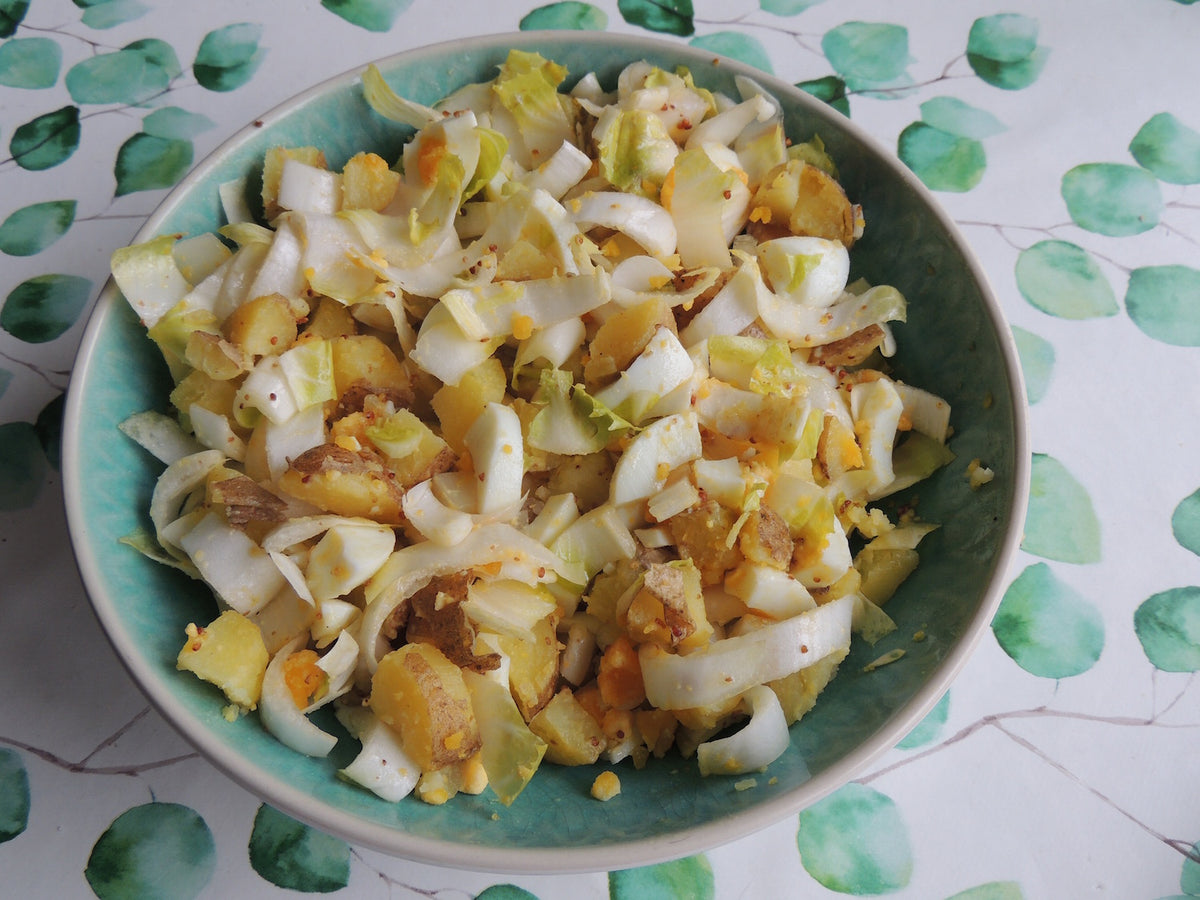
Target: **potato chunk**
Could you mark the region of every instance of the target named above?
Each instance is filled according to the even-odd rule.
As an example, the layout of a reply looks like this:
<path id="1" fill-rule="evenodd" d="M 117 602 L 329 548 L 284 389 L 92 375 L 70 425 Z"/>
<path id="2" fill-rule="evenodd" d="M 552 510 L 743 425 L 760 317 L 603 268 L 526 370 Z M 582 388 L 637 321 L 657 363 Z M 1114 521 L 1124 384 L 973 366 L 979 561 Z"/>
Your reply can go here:
<path id="1" fill-rule="evenodd" d="M 569 689 L 563 689 L 553 696 L 549 703 L 529 722 L 530 729 L 547 744 L 545 759 L 556 764 L 567 765 L 589 765 L 595 762 L 606 745 L 606 738 L 600 725 L 576 699 Z"/>
<path id="2" fill-rule="evenodd" d="M 649 300 L 637 305 L 623 309 L 609 318 L 600 326 L 589 347 L 588 357 L 584 367 L 584 377 L 589 386 L 603 383 L 624 370 L 644 349 L 660 326 L 665 326 L 674 331 L 676 327 L 674 316 L 669 305 L 663 300 Z"/>
<path id="3" fill-rule="evenodd" d="M 269 657 L 260 629 L 246 617 L 232 610 L 226 610 L 206 627 L 198 627 L 191 623 L 187 628 L 187 640 L 177 657 L 177 668 L 182 671 L 190 671 L 198 677 L 219 687 L 230 701 L 245 709 L 252 709 L 257 706 Z"/>
<path id="4" fill-rule="evenodd" d="M 223 326 L 225 334 L 229 341 L 243 353 L 252 357 L 258 357 L 281 354 L 292 346 L 297 337 L 298 329 L 297 322 L 287 299 L 279 294 L 270 294 L 251 299 L 237 307 L 229 316 Z"/>
<path id="5" fill-rule="evenodd" d="M 409 643 L 387 654 L 381 659 L 372 680 L 370 705 L 380 719 L 398 732 L 404 750 L 423 772 L 429 772 L 470 758 L 482 745 L 469 694 L 461 670 L 433 645 L 422 643 Z"/>
<path id="6" fill-rule="evenodd" d="M 292 461 L 289 467 L 279 478 L 279 487 L 287 493 L 329 512 L 345 516 L 362 516 L 383 524 L 399 525 L 403 520 L 401 490 L 380 464 L 335 444 L 323 444 L 302 453 Z"/>

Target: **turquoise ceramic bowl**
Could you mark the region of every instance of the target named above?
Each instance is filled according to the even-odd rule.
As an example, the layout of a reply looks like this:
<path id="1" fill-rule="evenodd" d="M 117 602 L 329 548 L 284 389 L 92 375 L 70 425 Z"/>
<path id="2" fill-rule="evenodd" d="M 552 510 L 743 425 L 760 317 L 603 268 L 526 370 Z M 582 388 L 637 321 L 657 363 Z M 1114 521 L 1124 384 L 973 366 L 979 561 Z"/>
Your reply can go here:
<path id="1" fill-rule="evenodd" d="M 356 754 L 357 743 L 345 736 L 328 759 L 309 759 L 275 742 L 253 716 L 227 723 L 216 691 L 174 668 L 185 624 L 213 616 L 213 601 L 205 587 L 144 559 L 118 539 L 148 522 L 148 502 L 160 466 L 116 429 L 129 413 L 165 406 L 170 381 L 156 350 L 111 284 L 105 289 L 90 320 L 74 370 L 67 404 L 63 467 L 69 525 L 80 569 L 95 611 L 118 656 L 159 711 L 211 761 L 244 787 L 279 809 L 349 841 L 414 860 L 495 872 L 597 871 L 648 864 L 701 851 L 775 823 L 840 787 L 896 744 L 938 701 L 986 628 L 1001 597 L 1007 567 L 1018 545 L 1029 483 L 1024 398 L 1013 341 L 979 265 L 935 200 L 905 168 L 850 121 L 788 84 L 696 48 L 636 36 L 565 33 L 504 34 L 414 50 L 378 62 L 386 77 L 402 94 L 430 104 L 462 84 L 490 78 L 510 47 L 533 49 L 568 66 L 573 78 L 593 70 L 609 85 L 626 64 L 642 57 L 663 66 L 687 65 L 701 85 L 731 93 L 735 74 L 753 76 L 783 102 L 789 134 L 803 140 L 818 132 L 838 164 L 847 193 L 864 206 L 868 232 L 852 253 L 856 274 L 898 286 L 910 299 L 909 321 L 897 328 L 899 376 L 945 396 L 952 405 L 956 462 L 919 488 L 921 516 L 943 526 L 922 544 L 922 564 L 887 607 L 900 628 L 874 647 L 857 645 L 816 708 L 792 729 L 792 747 L 749 789 L 737 790 L 735 778 L 699 777 L 694 760 L 653 760 L 641 771 L 621 765 L 622 794 L 603 804 L 588 796 L 595 769 L 545 766 L 511 807 L 504 807 L 488 792 L 433 808 L 412 799 L 393 805 L 334 777 Z M 167 232 L 199 233 L 219 227 L 218 184 L 254 172 L 265 149 L 274 144 L 319 144 L 336 167 L 364 147 L 393 159 L 407 135 L 371 112 L 360 96 L 357 70 L 306 91 L 235 135 L 172 192 L 136 238 Z M 971 491 L 964 469 L 976 457 L 996 471 L 985 490 Z M 895 646 L 907 651 L 902 661 L 864 675 L 862 666 Z"/>

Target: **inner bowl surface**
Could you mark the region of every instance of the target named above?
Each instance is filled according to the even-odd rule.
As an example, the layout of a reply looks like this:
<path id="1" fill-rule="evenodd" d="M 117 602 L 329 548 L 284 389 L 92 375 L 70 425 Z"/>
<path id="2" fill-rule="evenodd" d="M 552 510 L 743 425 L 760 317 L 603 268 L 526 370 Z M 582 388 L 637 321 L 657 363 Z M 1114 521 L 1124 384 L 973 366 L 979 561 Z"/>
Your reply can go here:
<path id="1" fill-rule="evenodd" d="M 618 767 L 623 793 L 603 805 L 587 793 L 598 768 L 544 766 L 510 808 L 488 792 L 433 808 L 412 798 L 393 805 L 334 776 L 357 753 L 357 743 L 345 736 L 327 759 L 309 759 L 276 742 L 253 715 L 229 724 L 220 714 L 224 701 L 213 688 L 174 669 L 186 623 L 212 619 L 216 610 L 207 587 L 141 556 L 118 540 L 148 523 L 149 498 L 161 466 L 116 429 L 126 416 L 150 408 L 165 410 L 171 382 L 159 353 L 111 282 L 105 287 L 89 322 L 72 377 L 66 410 L 63 469 L 69 527 L 82 577 L 99 620 L 124 664 L 159 711 L 225 773 L 276 808 L 350 841 L 423 862 L 498 872 L 594 871 L 637 866 L 694 853 L 772 824 L 835 790 L 896 744 L 937 702 L 985 629 L 1000 599 L 1003 577 L 1017 546 L 1029 484 L 1023 393 L 1013 342 L 980 268 L 945 214 L 912 174 L 848 120 L 789 84 L 697 48 L 629 35 L 524 33 L 458 41 L 407 52 L 377 62 L 385 77 L 401 94 L 429 105 L 461 85 L 491 78 L 511 47 L 534 50 L 569 67 L 569 83 L 591 70 L 609 87 L 625 64 L 641 58 L 665 67 L 688 66 L 701 86 L 734 94 L 734 75 L 753 77 L 783 103 L 788 135 L 799 141 L 818 133 L 837 163 L 847 194 L 865 208 L 866 234 L 852 251 L 853 275 L 897 286 L 909 299 L 908 323 L 897 327 L 896 377 L 940 394 L 952 404 L 955 462 L 918 487 L 920 516 L 943 526 L 922 542 L 920 567 L 887 606 L 899 629 L 872 647 L 858 642 L 815 708 L 792 729 L 792 747 L 746 790 L 735 787 L 740 778 L 700 777 L 693 761 L 671 755 L 638 771 L 627 763 Z M 358 68 L 295 97 L 234 136 L 176 187 L 134 240 L 168 232 L 199 234 L 222 225 L 217 185 L 241 177 L 255 178 L 265 150 L 276 144 L 321 146 L 333 169 L 364 148 L 393 160 L 410 132 L 373 114 L 361 96 Z M 965 464 L 976 457 L 995 471 L 995 480 L 980 491 L 970 490 Z M 896 646 L 906 650 L 902 661 L 865 674 L 864 665 Z"/>

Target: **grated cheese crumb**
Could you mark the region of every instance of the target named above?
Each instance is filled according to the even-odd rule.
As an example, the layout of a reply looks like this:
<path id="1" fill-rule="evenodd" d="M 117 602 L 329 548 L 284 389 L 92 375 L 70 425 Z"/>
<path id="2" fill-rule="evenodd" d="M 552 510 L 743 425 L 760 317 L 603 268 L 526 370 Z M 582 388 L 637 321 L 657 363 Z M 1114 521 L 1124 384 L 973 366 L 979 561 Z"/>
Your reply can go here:
<path id="1" fill-rule="evenodd" d="M 612 770 L 599 773 L 593 782 L 590 793 L 592 797 L 603 802 L 611 799 L 620 793 L 621 787 L 618 776 Z"/>

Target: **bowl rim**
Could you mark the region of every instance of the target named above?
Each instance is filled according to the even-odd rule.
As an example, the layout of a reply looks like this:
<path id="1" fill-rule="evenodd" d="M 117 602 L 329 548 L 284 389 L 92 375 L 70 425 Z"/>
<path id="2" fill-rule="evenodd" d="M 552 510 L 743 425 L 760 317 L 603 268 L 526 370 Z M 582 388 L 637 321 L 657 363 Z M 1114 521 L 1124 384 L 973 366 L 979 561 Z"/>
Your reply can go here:
<path id="1" fill-rule="evenodd" d="M 424 45 L 364 62 L 312 85 L 281 102 L 226 138 L 163 197 L 129 243 L 144 241 L 157 234 L 163 221 L 226 155 L 255 134 L 321 94 L 351 86 L 372 61 L 385 72 L 395 63 L 444 57 L 453 47 L 491 50 L 567 41 L 600 47 L 621 46 L 631 62 L 647 54 L 668 54 L 693 67 L 716 62 L 724 69 L 751 78 L 775 96 L 784 96 L 814 118 L 829 121 L 907 184 L 935 218 L 977 286 L 1000 351 L 1011 397 L 1013 491 L 1007 507 L 1009 525 L 995 557 L 983 599 L 964 632 L 913 696 L 864 742 L 790 793 L 766 796 L 760 804 L 713 821 L 684 827 L 660 837 L 577 847 L 499 847 L 471 845 L 469 854 L 463 854 L 464 845 L 392 829 L 359 818 L 298 789 L 243 756 L 229 752 L 192 714 L 176 705 L 126 629 L 106 589 L 103 571 L 89 541 L 89 527 L 82 505 L 81 461 L 85 449 L 79 423 L 85 398 L 86 377 L 102 332 L 123 301 L 111 277 L 107 279 L 90 314 L 73 364 L 64 411 L 61 470 L 68 531 L 78 569 L 93 612 L 122 665 L 156 710 L 218 770 L 256 797 L 294 817 L 358 845 L 417 862 L 492 873 L 567 874 L 643 866 L 702 852 L 758 832 L 813 804 L 851 780 L 898 743 L 935 706 L 974 651 L 1002 599 L 1005 578 L 1017 556 L 1030 486 L 1028 403 L 1015 340 L 980 260 L 931 191 L 869 132 L 795 86 L 749 65 L 700 48 L 656 37 L 609 32 L 520 31 L 496 33 Z"/>

